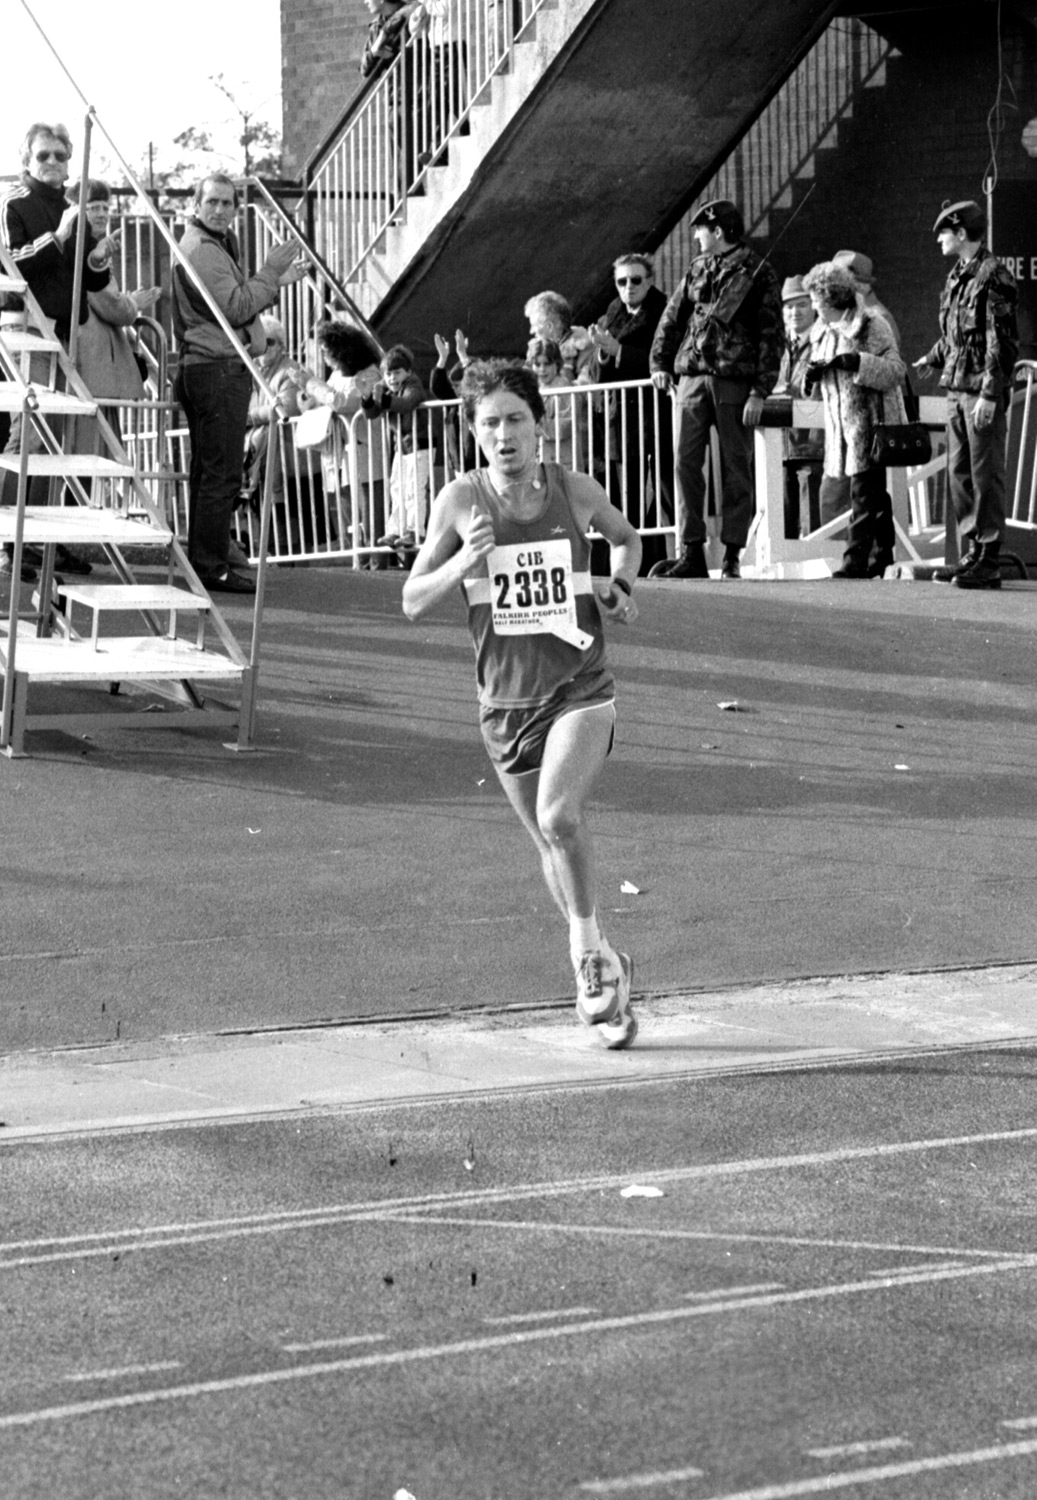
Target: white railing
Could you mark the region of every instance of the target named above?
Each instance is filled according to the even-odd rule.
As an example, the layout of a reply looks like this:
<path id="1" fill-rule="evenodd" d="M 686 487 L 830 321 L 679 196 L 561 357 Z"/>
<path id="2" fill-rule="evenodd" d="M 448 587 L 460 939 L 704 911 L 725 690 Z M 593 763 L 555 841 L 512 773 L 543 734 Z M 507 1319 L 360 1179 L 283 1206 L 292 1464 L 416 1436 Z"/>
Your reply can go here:
<path id="1" fill-rule="evenodd" d="M 275 508 L 268 553 L 270 562 L 342 559 L 360 568 L 395 559 L 397 547 L 381 539 L 393 535 L 418 545 L 425 533 L 431 500 L 447 481 L 473 467 L 478 459 L 459 401 L 429 401 L 407 415 L 337 418 L 325 451 L 294 449 L 292 421 L 280 427 Z M 548 393 L 543 456 L 598 478 L 643 536 L 673 540 L 673 457 L 669 403 L 648 381 L 618 385 L 565 387 Z M 245 506 L 237 511 L 240 544 L 252 551 L 259 539 L 256 519 Z"/>
<path id="2" fill-rule="evenodd" d="M 336 138 L 306 167 L 305 186 L 312 192 L 314 245 L 318 253 L 342 280 L 349 283 L 385 229 L 400 216 L 407 194 L 422 190 L 429 165 L 437 165 L 451 138 L 466 131 L 472 105 L 497 72 L 506 68 L 515 40 L 545 0 L 432 0 L 427 29 L 408 39 L 398 55 L 352 109 Z"/>
<path id="3" fill-rule="evenodd" d="M 1007 469 L 1010 479 L 1014 476 L 1009 495 L 1008 521 L 1018 526 L 1037 528 L 1037 390 L 1037 362 L 1025 360 L 1018 363 L 1015 370 L 1015 386 L 1009 412 Z"/>
<path id="4" fill-rule="evenodd" d="M 431 501 L 446 482 L 476 465 L 477 456 L 459 401 L 429 401 L 407 415 L 337 417 L 324 450 L 296 450 L 291 421 L 278 427 L 274 505 L 267 558 L 270 562 L 345 562 L 357 568 L 394 562 L 398 546 L 381 540 L 391 534 L 416 547 L 425 534 Z M 543 456 L 595 477 L 644 538 L 658 538 L 658 551 L 675 549 L 673 414 L 671 402 L 646 381 L 600 386 L 577 385 L 549 392 Z M 847 514 L 788 536 L 785 512 L 786 427 L 757 428 L 756 450 L 757 509 L 744 561 L 747 577 L 825 577 L 842 553 Z M 900 538 L 898 555 L 909 560 L 942 559 L 947 501 L 946 457 L 943 446 L 944 398 L 922 397 L 922 416 L 932 431 L 934 457 L 922 468 L 887 471 Z M 121 403 L 123 431 L 131 417 L 143 430 L 129 430 L 127 441 L 145 481 L 161 486 L 156 494 L 181 535 L 186 534 L 189 456 L 185 429 L 165 432 L 165 458 L 160 462 L 156 442 L 159 403 Z M 1011 524 L 1037 530 L 1037 362 L 1020 362 L 1009 420 L 1008 488 Z M 259 513 L 244 501 L 236 514 L 238 544 L 254 558 L 259 546 Z M 707 463 L 707 519 L 710 536 L 716 532 L 719 458 L 715 445 Z M 798 426 L 821 427 L 821 404 L 796 402 L 790 418 Z"/>

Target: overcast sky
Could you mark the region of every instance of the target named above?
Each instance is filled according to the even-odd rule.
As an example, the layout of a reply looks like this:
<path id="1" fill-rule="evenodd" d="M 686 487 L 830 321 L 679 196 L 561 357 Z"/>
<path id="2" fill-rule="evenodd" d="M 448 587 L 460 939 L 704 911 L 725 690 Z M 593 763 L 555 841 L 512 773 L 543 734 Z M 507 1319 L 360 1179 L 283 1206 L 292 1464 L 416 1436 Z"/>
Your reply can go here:
<path id="1" fill-rule="evenodd" d="M 67 123 L 74 139 L 73 177 L 78 176 L 84 116 L 90 104 L 132 167 L 146 160 L 149 141 L 155 144 L 156 169 L 172 166 L 179 157 L 172 138 L 188 127 L 209 131 L 226 153 L 218 164 L 238 169 L 236 138 L 242 130 L 230 104 L 208 79 L 220 72 L 241 106 L 280 130 L 280 0 L 181 0 L 144 6 L 139 0 L 106 0 L 94 5 L 78 0 L 27 0 L 2 0 L 4 68 L 0 85 L 0 175 L 18 171 L 17 151 L 28 124 L 39 118 Z M 34 16 L 87 100 L 84 105 L 28 13 Z M 107 169 L 113 159 L 106 142 L 95 132 L 97 163 Z"/>

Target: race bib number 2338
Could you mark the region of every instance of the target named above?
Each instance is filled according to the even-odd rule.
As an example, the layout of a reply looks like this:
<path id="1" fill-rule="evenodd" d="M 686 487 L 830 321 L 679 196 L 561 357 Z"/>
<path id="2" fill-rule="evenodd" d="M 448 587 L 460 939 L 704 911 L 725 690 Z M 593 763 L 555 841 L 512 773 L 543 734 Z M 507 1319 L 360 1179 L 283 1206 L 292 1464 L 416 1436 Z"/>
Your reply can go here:
<path id="1" fill-rule="evenodd" d="M 594 640 L 577 625 L 571 544 L 565 537 L 528 544 L 514 544 L 495 547 L 487 558 L 491 589 L 491 606 L 494 631 L 500 635 L 553 634 L 585 651 Z"/>

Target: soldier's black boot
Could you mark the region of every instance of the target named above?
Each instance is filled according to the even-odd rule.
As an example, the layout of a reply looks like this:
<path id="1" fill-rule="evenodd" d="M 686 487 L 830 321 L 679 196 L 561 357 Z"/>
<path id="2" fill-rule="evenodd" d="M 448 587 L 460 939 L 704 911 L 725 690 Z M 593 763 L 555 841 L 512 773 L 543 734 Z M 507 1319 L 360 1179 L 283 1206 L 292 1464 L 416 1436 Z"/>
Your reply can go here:
<path id="1" fill-rule="evenodd" d="M 657 562 L 647 577 L 710 577 L 710 571 L 705 563 L 705 548 L 700 541 L 692 546 L 685 546 L 682 553 L 671 562 Z"/>
<path id="2" fill-rule="evenodd" d="M 727 545 L 721 570 L 721 579 L 725 581 L 732 581 L 741 579 L 740 562 L 740 547 L 733 545 Z"/>
<path id="3" fill-rule="evenodd" d="M 974 534 L 970 534 L 968 538 L 968 546 L 958 565 L 951 574 L 951 581 L 956 583 L 958 578 L 971 571 L 979 559 L 982 548 Z"/>
<path id="4" fill-rule="evenodd" d="M 969 568 L 954 575 L 951 581 L 954 586 L 964 589 L 1001 589 L 1001 577 L 999 557 L 1000 551 L 1000 541 L 979 544 L 977 558 Z"/>

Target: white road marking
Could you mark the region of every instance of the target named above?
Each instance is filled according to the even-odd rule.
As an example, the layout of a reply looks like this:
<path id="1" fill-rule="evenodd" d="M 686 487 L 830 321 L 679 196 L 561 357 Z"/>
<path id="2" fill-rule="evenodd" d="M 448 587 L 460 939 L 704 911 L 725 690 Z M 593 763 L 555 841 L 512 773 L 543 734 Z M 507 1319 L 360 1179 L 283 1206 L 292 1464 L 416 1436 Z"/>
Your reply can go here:
<path id="1" fill-rule="evenodd" d="M 72 1373 L 62 1377 L 67 1383 L 87 1383 L 94 1380 L 115 1379 L 131 1376 L 172 1371 L 182 1368 L 180 1361 L 166 1361 Z"/>
<path id="2" fill-rule="evenodd" d="M 629 1180 L 629 1173 L 485 1189 L 321 1206 L 220 1219 L 100 1231 L 89 1234 L 0 1243 L 1 1270 L 89 1255 L 106 1255 L 128 1249 L 145 1250 L 303 1228 L 308 1229 L 354 1221 L 381 1220 L 410 1212 L 554 1198 L 619 1189 Z M 752 1158 L 638 1172 L 640 1180 L 672 1184 L 794 1170 L 991 1144 L 1020 1144 L 1037 1138 L 1037 1127 L 1025 1129 L 887 1143 L 784 1156 Z M 721 1237 L 747 1241 L 822 1244 L 827 1242 L 751 1235 Z M 947 1254 L 986 1254 L 1000 1258 L 1002 1251 L 971 1252 L 948 1246 Z M 876 1246 L 898 1254 L 914 1247 Z M 917 1247 L 929 1254 L 940 1253 L 940 1247 Z M 68 1248 L 43 1251 L 46 1246 Z"/>
<path id="3" fill-rule="evenodd" d="M 46 1408 L 0 1415 L 0 1430 L 22 1428 L 106 1412 L 343 1374 L 355 1371 L 381 1370 L 578 1336 L 678 1323 L 702 1316 L 826 1300 L 880 1289 L 880 1284 L 870 1279 L 862 1281 L 686 1306 L 506 1332 L 444 1344 L 358 1355 L 330 1361 L 209 1380 Z M 917 1284 L 1035 1269 L 1037 1258 L 1028 1256 L 969 1266 L 960 1270 L 922 1273 L 914 1279 Z M 1021 1451 L 1037 1451 L 1037 1439 L 1017 1446 Z M 746 1500 L 740 1497 L 714 1497 L 718 1500 Z M 991 1452 L 1008 1453 L 1012 1445 Z"/>
<path id="4" fill-rule="evenodd" d="M 503 1218 L 481 1218 L 466 1214 L 450 1215 L 439 1213 L 406 1214 L 401 1212 L 390 1215 L 390 1222 L 504 1229 L 608 1237 L 628 1237 L 658 1240 L 681 1240 L 790 1246 L 814 1249 L 838 1249 L 856 1252 L 888 1252 L 892 1250 L 929 1256 L 941 1254 L 947 1258 L 928 1263 L 940 1269 L 969 1263 L 960 1257 L 967 1256 L 975 1260 L 1002 1261 L 1012 1253 L 1004 1250 L 952 1247 L 898 1245 L 861 1241 L 710 1230 L 660 1229 L 648 1227 L 571 1223 L 543 1220 L 522 1220 Z M 909 1274 L 911 1267 L 902 1267 L 897 1272 Z"/>
<path id="5" fill-rule="evenodd" d="M 907 1439 L 900 1437 L 891 1437 L 882 1439 L 863 1440 L 855 1442 L 805 1450 L 810 1458 L 827 1459 L 842 1457 L 855 1457 L 870 1452 L 908 1448 L 912 1446 Z"/>
<path id="6" fill-rule="evenodd" d="M 1001 1426 L 1013 1430 L 1031 1430 L 1037 1427 L 1037 1415 L 1028 1417 L 1012 1419 L 1006 1419 L 1001 1422 Z"/>
<path id="7" fill-rule="evenodd" d="M 690 1292 L 684 1294 L 687 1300 L 714 1299 L 721 1297 L 745 1296 L 759 1293 L 784 1290 L 784 1283 L 771 1282 L 741 1285 Z"/>
<path id="8" fill-rule="evenodd" d="M 874 1276 L 894 1279 L 902 1275 L 911 1274 L 918 1270 L 937 1269 L 944 1269 L 952 1264 L 956 1265 L 965 1264 L 965 1262 L 934 1261 L 928 1264 L 902 1264 L 890 1267 L 876 1268 L 870 1272 Z"/>
<path id="9" fill-rule="evenodd" d="M 1024 1457 L 1037 1453 L 1037 1438 L 991 1447 L 952 1453 L 851 1471 L 835 1475 L 830 1474 L 709 1496 L 701 1500 L 797 1500 L 797 1497 L 834 1491 L 918 1474 L 931 1473 Z"/>
<path id="10" fill-rule="evenodd" d="M 590 1493 L 602 1495 L 620 1493 L 629 1490 L 648 1488 L 663 1484 L 677 1483 L 685 1480 L 703 1477 L 703 1470 L 692 1467 L 631 1476 L 619 1479 L 586 1481 L 579 1488 Z"/>
<path id="11" fill-rule="evenodd" d="M 389 1336 L 385 1334 L 365 1334 L 361 1335 L 346 1335 L 307 1342 L 299 1342 L 287 1343 L 281 1346 L 285 1352 L 294 1354 L 312 1352 L 324 1349 L 366 1345 L 386 1341 Z"/>
<path id="12" fill-rule="evenodd" d="M 508 1325 L 547 1321 L 557 1318 L 565 1317 L 592 1316 L 599 1310 L 592 1307 L 573 1307 L 562 1309 L 551 1309 L 543 1311 L 484 1317 L 482 1321 L 488 1325 Z"/>

